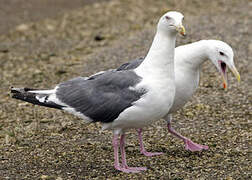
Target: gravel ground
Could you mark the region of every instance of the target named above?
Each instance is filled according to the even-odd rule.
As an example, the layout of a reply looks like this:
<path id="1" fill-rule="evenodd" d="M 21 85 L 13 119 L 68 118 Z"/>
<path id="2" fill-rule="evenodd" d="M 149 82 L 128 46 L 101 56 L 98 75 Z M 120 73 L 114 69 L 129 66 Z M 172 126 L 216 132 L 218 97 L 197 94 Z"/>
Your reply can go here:
<path id="1" fill-rule="evenodd" d="M 14 18 L 12 25 L 6 28 L 0 38 L 0 132 L 0 177 L 4 179 L 131 179 L 229 179 L 252 179 L 251 148 L 251 119 L 252 112 L 251 99 L 251 75 L 252 47 L 251 36 L 252 3 L 248 0 L 226 0 L 208 1 L 194 0 L 190 1 L 182 0 L 178 2 L 174 0 L 168 2 L 147 0 L 129 1 L 110 0 L 105 2 L 101 1 L 80 7 L 72 5 L 71 11 L 63 10 L 56 15 L 40 15 L 37 22 L 29 22 L 19 21 Z M 127 138 L 127 152 L 129 165 L 146 166 L 148 170 L 139 174 L 126 174 L 115 170 L 113 166 L 113 150 L 111 144 L 111 132 L 101 132 L 99 124 L 86 125 L 82 120 L 61 111 L 39 107 L 9 98 L 9 86 L 23 86 L 39 88 L 49 88 L 62 81 L 80 75 L 89 75 L 101 70 L 117 67 L 122 63 L 143 55 L 147 52 L 153 37 L 157 21 L 164 12 L 174 9 L 183 12 L 188 36 L 184 38 L 178 37 L 177 44 L 184 44 L 203 39 L 220 39 L 230 44 L 234 48 L 236 65 L 241 75 L 241 83 L 237 84 L 235 79 L 230 74 L 228 91 L 224 91 L 221 86 L 221 79 L 213 66 L 209 62 L 204 65 L 199 88 L 194 96 L 184 109 L 175 114 L 173 123 L 175 128 L 184 135 L 199 143 L 209 145 L 210 150 L 201 152 L 189 152 L 185 150 L 181 141 L 168 134 L 166 123 L 162 120 L 144 130 L 145 147 L 150 151 L 163 151 L 164 155 L 157 157 L 145 157 L 139 153 L 139 149 L 135 130 L 129 132 Z"/>
<path id="2" fill-rule="evenodd" d="M 4 33 L 8 32 L 8 30 L 13 28 L 17 25 L 21 23 L 28 22 L 33 22 L 46 18 L 51 18 L 61 14 L 64 12 L 81 7 L 88 4 L 93 4 L 91 3 L 105 1 L 107 0 L 74 0 L 74 2 L 67 0 L 32 0 L 0 0 L 0 33 Z"/>

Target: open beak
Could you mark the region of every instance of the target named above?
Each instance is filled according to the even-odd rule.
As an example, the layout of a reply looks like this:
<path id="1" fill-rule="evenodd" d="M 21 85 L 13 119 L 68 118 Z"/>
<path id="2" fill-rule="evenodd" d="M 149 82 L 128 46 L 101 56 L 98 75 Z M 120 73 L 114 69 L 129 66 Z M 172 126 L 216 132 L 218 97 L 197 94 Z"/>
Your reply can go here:
<path id="1" fill-rule="evenodd" d="M 240 75 L 235 66 L 231 66 L 233 67 L 230 67 L 230 69 L 234 75 L 237 79 L 238 82 L 240 82 Z"/>
<path id="2" fill-rule="evenodd" d="M 227 87 L 227 73 L 225 72 L 226 73 L 221 73 L 223 82 L 223 87 L 226 91 Z"/>
<path id="3" fill-rule="evenodd" d="M 180 25 L 176 27 L 176 29 L 182 36 L 186 36 L 186 32 L 184 26 L 182 25 Z"/>
<path id="4" fill-rule="evenodd" d="M 226 69 L 227 65 L 222 61 L 218 61 L 219 65 L 221 69 L 221 74 L 223 82 L 223 88 L 226 89 L 227 89 L 227 74 Z M 235 66 L 233 65 L 230 67 L 229 67 L 232 72 L 237 79 L 239 83 L 240 81 L 240 75 Z"/>

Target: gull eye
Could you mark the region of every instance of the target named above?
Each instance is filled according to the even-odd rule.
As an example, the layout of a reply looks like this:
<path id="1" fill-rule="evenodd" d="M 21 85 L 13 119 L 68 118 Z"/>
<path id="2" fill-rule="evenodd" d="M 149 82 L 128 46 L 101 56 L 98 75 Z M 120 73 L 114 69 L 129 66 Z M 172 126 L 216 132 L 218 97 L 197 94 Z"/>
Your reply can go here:
<path id="1" fill-rule="evenodd" d="M 222 56 L 226 55 L 224 53 L 220 51 L 219 54 Z"/>
<path id="2" fill-rule="evenodd" d="M 168 16 L 166 16 L 164 17 L 168 20 L 172 19 Z"/>

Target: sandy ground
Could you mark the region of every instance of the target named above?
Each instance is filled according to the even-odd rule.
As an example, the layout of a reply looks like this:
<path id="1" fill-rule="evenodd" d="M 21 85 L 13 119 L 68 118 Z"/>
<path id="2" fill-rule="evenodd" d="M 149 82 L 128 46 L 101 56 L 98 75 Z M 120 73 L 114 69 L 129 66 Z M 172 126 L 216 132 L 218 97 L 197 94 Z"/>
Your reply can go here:
<path id="1" fill-rule="evenodd" d="M 121 1 L 114 0 L 106 1 L 98 1 L 94 3 L 78 1 L 71 3 L 64 1 L 57 0 L 55 6 L 48 1 L 40 1 L 25 3 L 21 1 L 8 1 L 1 0 L 0 37 L 0 148 L 0 177 L 4 179 L 123 179 L 129 178 L 140 179 L 248 179 L 252 179 L 251 156 L 251 119 L 252 112 L 251 99 L 251 73 L 252 49 L 251 34 L 252 3 L 247 0 L 237 1 L 233 0 L 203 1 L 197 0 L 189 1 L 183 0 L 178 2 L 174 0 L 168 2 L 145 0 L 133 1 L 129 0 Z M 201 152 L 189 152 L 185 150 L 181 141 L 168 134 L 166 123 L 162 120 L 144 130 L 145 147 L 150 151 L 163 151 L 164 155 L 157 157 L 145 157 L 139 153 L 139 149 L 135 131 L 133 130 L 127 134 L 127 153 L 128 165 L 146 166 L 148 171 L 138 174 L 127 174 L 116 171 L 113 167 L 113 150 L 111 144 L 111 132 L 101 132 L 99 124 L 86 125 L 82 120 L 60 111 L 31 105 L 10 98 L 9 91 L 10 86 L 45 88 L 49 88 L 62 81 L 80 75 L 89 75 L 98 71 L 116 67 L 122 63 L 146 54 L 153 38 L 157 21 L 164 12 L 174 9 L 183 12 L 188 36 L 184 38 L 178 37 L 177 41 L 179 45 L 188 43 L 202 39 L 220 39 L 230 44 L 234 48 L 236 65 L 241 75 L 241 84 L 237 83 L 230 73 L 228 90 L 224 91 L 221 86 L 221 79 L 218 73 L 211 63 L 205 63 L 203 69 L 199 88 L 193 98 L 184 108 L 174 115 L 174 127 L 184 135 L 199 143 L 209 145 L 210 150 Z M 12 7 L 16 7 L 15 13 L 11 13 Z M 40 13 L 36 13 L 38 8 Z"/>

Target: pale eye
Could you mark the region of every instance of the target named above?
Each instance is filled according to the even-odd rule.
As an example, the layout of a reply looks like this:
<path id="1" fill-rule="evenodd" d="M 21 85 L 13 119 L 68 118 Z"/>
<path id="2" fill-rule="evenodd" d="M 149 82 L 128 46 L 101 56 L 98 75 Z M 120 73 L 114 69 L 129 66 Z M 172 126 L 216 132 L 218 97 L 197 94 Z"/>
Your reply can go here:
<path id="1" fill-rule="evenodd" d="M 222 56 L 226 55 L 224 53 L 220 51 L 219 54 Z"/>

